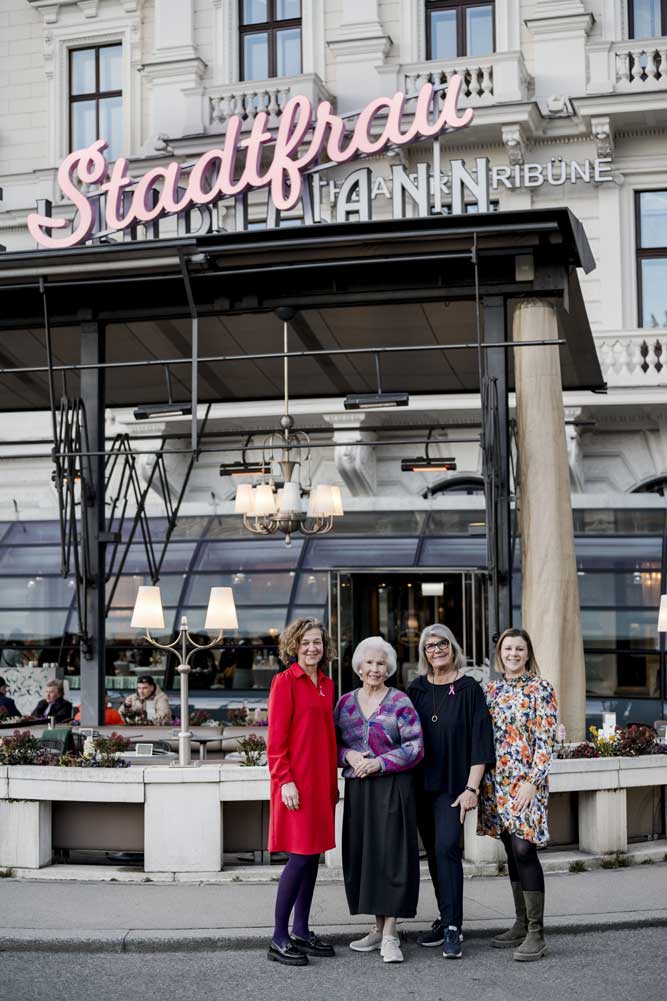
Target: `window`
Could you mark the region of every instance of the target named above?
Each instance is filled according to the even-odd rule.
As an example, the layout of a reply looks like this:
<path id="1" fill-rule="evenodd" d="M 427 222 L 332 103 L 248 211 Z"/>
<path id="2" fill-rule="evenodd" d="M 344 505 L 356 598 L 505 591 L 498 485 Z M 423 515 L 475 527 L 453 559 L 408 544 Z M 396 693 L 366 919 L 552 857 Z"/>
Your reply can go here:
<path id="1" fill-rule="evenodd" d="M 452 0 L 426 0 L 426 27 L 428 59 L 448 59 L 464 56 L 481 56 L 491 54 L 495 48 L 494 4 L 484 0 L 464 0 L 464 2 L 452 2 Z"/>
<path id="2" fill-rule="evenodd" d="M 629 28 L 629 37 L 635 39 L 649 39 L 663 36 L 667 31 L 667 0 L 629 0 L 628 8 Z"/>
<path id="3" fill-rule="evenodd" d="M 646 328 L 667 328 L 667 190 L 636 192 L 637 265 L 639 313 L 639 326 Z"/>
<path id="4" fill-rule="evenodd" d="M 114 44 L 71 50 L 69 62 L 70 150 L 76 150 L 86 147 L 99 138 L 105 139 L 109 146 L 106 155 L 111 161 L 121 154 L 122 136 L 122 45 Z"/>
<path id="5" fill-rule="evenodd" d="M 248 81 L 301 74 L 301 0 L 240 0 L 240 55 L 241 79 Z"/>

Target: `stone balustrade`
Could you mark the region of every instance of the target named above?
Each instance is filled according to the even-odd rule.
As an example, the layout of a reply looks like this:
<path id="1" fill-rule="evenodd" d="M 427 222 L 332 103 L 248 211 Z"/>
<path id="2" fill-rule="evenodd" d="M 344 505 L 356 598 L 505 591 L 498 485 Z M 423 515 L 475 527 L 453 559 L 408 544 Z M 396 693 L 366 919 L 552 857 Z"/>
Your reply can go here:
<path id="1" fill-rule="evenodd" d="M 650 328 L 627 332 L 616 332 L 595 336 L 594 338 L 604 378 L 610 386 L 620 387 L 653 386 L 664 385 L 667 381 L 665 370 L 667 339 L 667 328 L 664 334 Z"/>
<path id="2" fill-rule="evenodd" d="M 463 80 L 460 101 L 461 106 L 482 107 L 508 101 L 526 101 L 532 96 L 532 77 L 528 74 L 521 53 L 496 53 L 483 58 L 471 58 L 463 57 L 444 62 L 432 61 L 401 66 L 400 77 L 406 94 L 413 97 L 426 82 L 437 86 L 446 86 L 454 74 L 459 74 Z"/>
<path id="3" fill-rule="evenodd" d="M 0 766 L 0 867 L 32 869 L 50 865 L 52 854 L 52 804 L 143 804 L 144 872 L 219 872 L 222 867 L 224 838 L 223 809 L 224 803 L 267 803 L 271 789 L 267 767 L 245 767 L 228 763 L 213 763 L 187 769 L 158 765 L 120 770 L 25 766 Z M 577 793 L 579 849 L 596 855 L 627 850 L 627 790 L 639 787 L 667 786 L 667 756 L 656 755 L 644 757 L 554 761 L 551 780 L 551 793 Z M 476 813 L 469 813 L 464 830 L 465 857 L 469 862 L 482 864 L 503 861 L 501 842 L 476 835 Z M 339 867 L 342 860 L 339 846 L 326 854 L 327 865 Z M 342 797 L 336 814 L 337 844 L 341 843 Z M 105 828 L 99 827 L 99 848 L 105 849 Z M 339 785 L 341 798 L 345 788 L 341 778 Z"/>
<path id="4" fill-rule="evenodd" d="M 209 93 L 210 115 L 210 132 L 224 131 L 228 118 L 237 114 L 243 121 L 243 130 L 249 132 L 258 112 L 265 111 L 269 114 L 269 127 L 276 127 L 280 120 L 282 110 L 289 99 L 296 94 L 306 96 L 314 107 L 321 101 L 328 100 L 334 104 L 334 100 L 317 74 L 304 74 L 299 76 L 274 78 L 269 80 L 239 82 L 211 89 Z"/>
<path id="5" fill-rule="evenodd" d="M 614 46 L 616 90 L 633 92 L 652 89 L 667 89 L 667 41 L 663 38 L 653 40 L 641 41 L 627 41 Z"/>

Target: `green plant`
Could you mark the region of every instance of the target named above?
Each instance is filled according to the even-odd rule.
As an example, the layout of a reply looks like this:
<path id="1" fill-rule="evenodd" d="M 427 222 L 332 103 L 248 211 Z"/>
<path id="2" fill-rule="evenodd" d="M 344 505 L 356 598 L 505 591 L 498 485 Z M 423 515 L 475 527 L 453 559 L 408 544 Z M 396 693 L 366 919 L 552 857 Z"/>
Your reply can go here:
<path id="1" fill-rule="evenodd" d="M 15 730 L 11 735 L 3 738 L 0 742 L 0 764 L 11 765 L 47 765 L 52 763 L 53 759 L 51 752 L 41 746 L 35 736 L 28 731 Z"/>
<path id="2" fill-rule="evenodd" d="M 242 756 L 242 766 L 251 767 L 261 765 L 265 756 L 266 748 L 266 742 L 264 738 L 250 733 L 249 735 L 238 740 L 238 746 Z"/>
<path id="3" fill-rule="evenodd" d="M 108 737 L 99 737 L 95 739 L 95 757 L 100 764 L 104 767 L 117 767 L 118 755 L 128 751 L 132 745 L 130 740 L 114 730 Z"/>
<path id="4" fill-rule="evenodd" d="M 8 867 L 4 869 L 0 869 L 0 879 L 8 879 L 15 878 L 16 873 L 13 868 Z"/>
<path id="5" fill-rule="evenodd" d="M 238 726 L 246 726 L 249 721 L 249 712 L 246 706 L 241 706 L 243 707 L 228 709 L 227 712 L 227 721 L 229 725 Z"/>
<path id="6" fill-rule="evenodd" d="M 197 726 L 205 724 L 211 719 L 210 715 L 206 710 L 200 709 L 193 709 L 189 715 L 189 722 L 191 726 Z"/>
<path id="7" fill-rule="evenodd" d="M 602 860 L 601 864 L 601 868 L 606 869 L 616 869 L 628 867 L 632 864 L 632 859 L 625 853 L 621 852 L 617 852 Z"/>
<path id="8" fill-rule="evenodd" d="M 580 873 L 588 871 L 585 862 L 581 860 L 575 860 L 570 863 L 569 868 L 569 872 L 574 873 Z"/>
<path id="9" fill-rule="evenodd" d="M 655 860 L 651 857 L 647 857 L 647 858 L 642 859 L 640 864 L 643 865 L 653 865 L 655 864 Z"/>

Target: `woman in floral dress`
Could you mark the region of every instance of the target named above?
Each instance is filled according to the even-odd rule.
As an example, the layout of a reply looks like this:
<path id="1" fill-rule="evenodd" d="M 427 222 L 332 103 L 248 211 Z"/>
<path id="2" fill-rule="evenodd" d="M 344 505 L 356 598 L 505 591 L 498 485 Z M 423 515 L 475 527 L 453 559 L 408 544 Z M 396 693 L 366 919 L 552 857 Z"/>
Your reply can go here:
<path id="1" fill-rule="evenodd" d="M 485 775 L 481 788 L 478 819 L 478 833 L 501 839 L 505 848 L 516 911 L 516 921 L 512 928 L 491 940 L 495 947 L 515 947 L 513 958 L 521 962 L 540 959 L 546 950 L 543 931 L 544 899 L 544 876 L 536 848 L 548 842 L 547 812 L 549 791 L 548 781 L 557 722 L 557 704 L 553 685 L 540 677 L 531 640 L 527 632 L 520 629 L 507 629 L 500 637 L 496 646 L 495 665 L 503 677 L 486 685 L 486 697 L 493 723 L 496 754 L 496 768 Z"/>

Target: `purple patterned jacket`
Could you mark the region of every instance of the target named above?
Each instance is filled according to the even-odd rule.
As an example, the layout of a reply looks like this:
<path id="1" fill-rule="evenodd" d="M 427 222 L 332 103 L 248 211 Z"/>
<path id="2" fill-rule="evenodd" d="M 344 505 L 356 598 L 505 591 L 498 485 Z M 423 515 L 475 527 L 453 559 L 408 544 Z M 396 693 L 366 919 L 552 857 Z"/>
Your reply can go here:
<path id="1" fill-rule="evenodd" d="M 358 689 L 342 696 L 336 706 L 334 716 L 338 745 L 338 761 L 346 778 L 354 777 L 354 771 L 344 760 L 351 749 L 380 760 L 382 771 L 376 774 L 405 771 L 413 768 L 422 760 L 424 753 L 423 733 L 419 718 L 410 699 L 397 689 L 390 687 L 382 702 L 367 721 L 358 703 Z"/>

